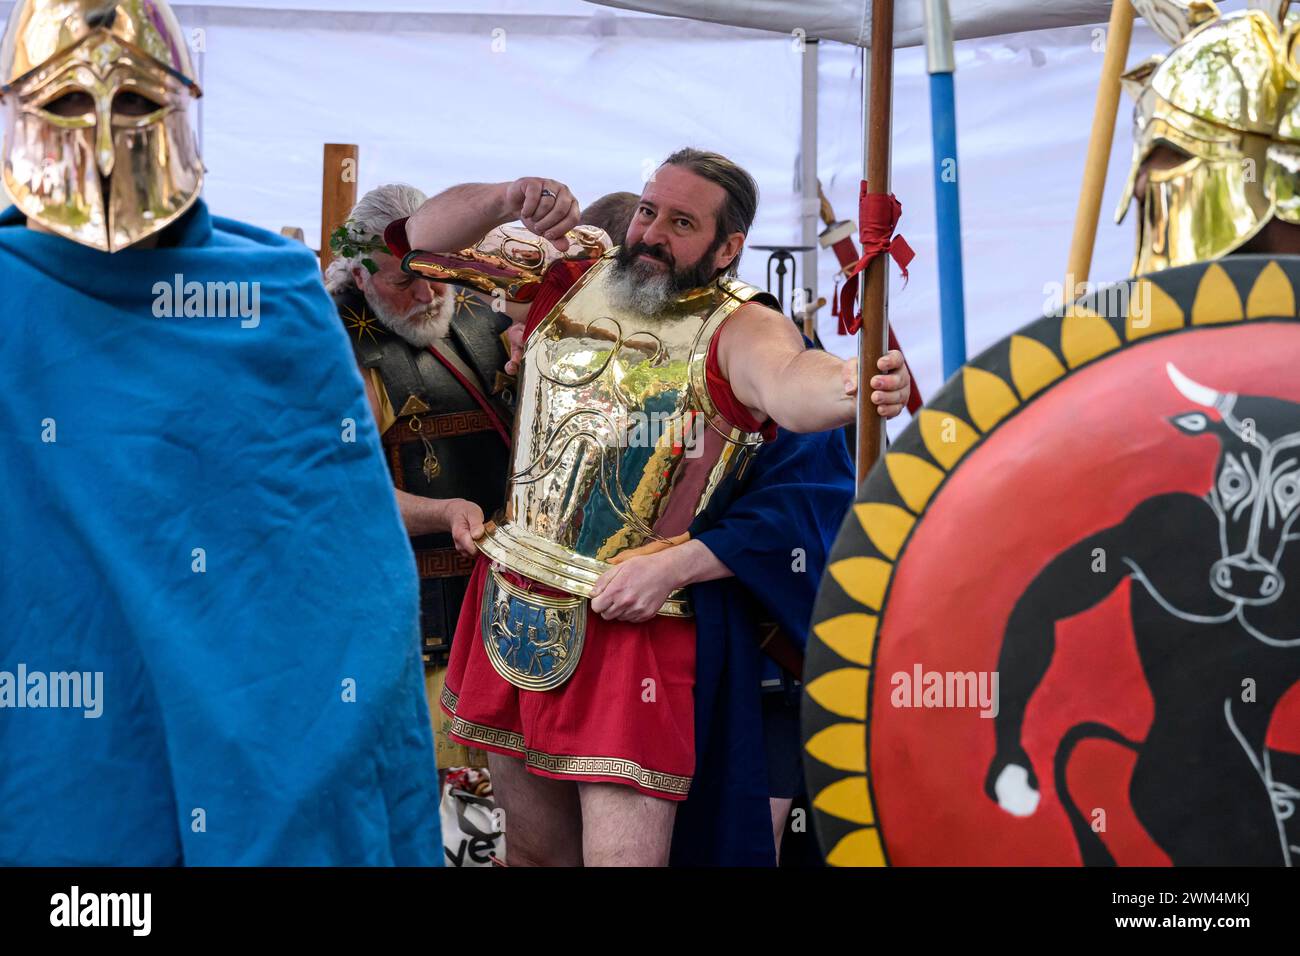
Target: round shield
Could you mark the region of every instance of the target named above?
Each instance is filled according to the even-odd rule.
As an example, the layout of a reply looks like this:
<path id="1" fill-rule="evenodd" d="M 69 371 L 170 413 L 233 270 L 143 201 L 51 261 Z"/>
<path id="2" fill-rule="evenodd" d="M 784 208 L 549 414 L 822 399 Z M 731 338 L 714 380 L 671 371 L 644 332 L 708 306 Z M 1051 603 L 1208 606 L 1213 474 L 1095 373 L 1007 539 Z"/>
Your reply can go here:
<path id="1" fill-rule="evenodd" d="M 1109 287 L 1012 335 L 964 367 L 917 417 L 868 477 L 838 537 L 817 603 L 807 659 L 804 728 L 806 774 L 823 851 L 832 865 L 1089 865 L 1288 864 L 1300 858 L 1300 506 L 1300 329 L 1295 288 L 1300 258 L 1244 256 L 1169 271 Z"/>

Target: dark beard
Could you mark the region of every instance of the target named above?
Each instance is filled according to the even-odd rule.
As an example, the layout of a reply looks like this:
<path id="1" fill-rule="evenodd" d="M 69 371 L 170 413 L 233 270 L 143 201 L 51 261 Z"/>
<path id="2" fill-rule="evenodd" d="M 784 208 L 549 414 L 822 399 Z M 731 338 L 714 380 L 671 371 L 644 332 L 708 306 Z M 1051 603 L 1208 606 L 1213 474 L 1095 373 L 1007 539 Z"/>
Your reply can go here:
<path id="1" fill-rule="evenodd" d="M 679 270 L 669 249 L 664 246 L 652 246 L 639 242 L 634 245 L 620 247 L 616 255 L 616 265 L 618 270 L 631 276 L 634 281 L 643 282 L 657 279 L 662 273 L 647 264 L 639 261 L 637 257 L 644 254 L 656 259 L 668 266 L 668 290 L 674 297 L 707 285 L 714 279 L 716 271 L 711 264 L 725 237 L 718 237 L 708 250 L 691 266 Z"/>

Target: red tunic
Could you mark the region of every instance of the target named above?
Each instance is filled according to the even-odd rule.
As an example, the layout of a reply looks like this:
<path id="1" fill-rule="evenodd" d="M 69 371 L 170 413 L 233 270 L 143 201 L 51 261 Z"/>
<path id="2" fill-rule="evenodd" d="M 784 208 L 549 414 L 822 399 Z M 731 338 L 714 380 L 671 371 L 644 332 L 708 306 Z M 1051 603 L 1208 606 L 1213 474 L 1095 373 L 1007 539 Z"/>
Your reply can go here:
<path id="1" fill-rule="evenodd" d="M 626 784 L 661 799 L 682 800 L 687 796 L 694 770 L 694 720 L 695 632 L 692 620 L 659 616 L 643 624 L 606 620 L 589 611 L 583 657 L 570 681 L 551 691 L 521 690 L 500 677 L 487 657 L 482 631 L 481 606 L 489 560 L 479 555 L 457 626 L 441 707 L 452 720 L 448 735 L 460 743 L 523 759 L 527 768 L 535 774 L 561 780 Z M 561 260 L 549 270 L 530 307 L 526 330 L 529 335 L 592 263 Z M 712 398 L 728 422 L 747 431 L 767 431 L 736 400 L 717 366 L 715 337 L 705 368 Z M 507 577 L 520 588 L 552 594 L 559 593 L 511 572 Z M 387 238 L 396 253 L 405 251 L 393 229 Z"/>

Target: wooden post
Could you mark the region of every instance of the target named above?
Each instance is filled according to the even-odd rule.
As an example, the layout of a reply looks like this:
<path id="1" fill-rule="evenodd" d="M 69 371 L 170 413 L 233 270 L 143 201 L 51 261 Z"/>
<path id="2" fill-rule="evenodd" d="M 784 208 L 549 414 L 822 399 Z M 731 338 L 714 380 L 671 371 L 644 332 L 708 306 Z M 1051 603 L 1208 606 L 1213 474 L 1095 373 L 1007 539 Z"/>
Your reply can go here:
<path id="1" fill-rule="evenodd" d="M 320 259 L 323 272 L 331 262 L 330 236 L 347 218 L 357 201 L 359 149 L 357 145 L 325 144 L 324 149 Z"/>
<path id="2" fill-rule="evenodd" d="M 878 371 L 878 363 L 885 350 L 887 321 L 886 310 L 889 255 L 879 255 L 864 270 L 862 298 L 862 324 L 859 343 L 859 369 L 857 477 L 859 485 L 882 455 L 884 442 L 884 424 L 871 400 L 870 381 Z M 890 193 L 890 176 L 892 101 L 892 77 L 894 50 L 894 0 L 877 0 L 872 5 L 870 63 L 868 97 L 864 127 L 866 138 L 866 178 L 873 193 Z"/>
<path id="3" fill-rule="evenodd" d="M 1089 279 L 1101 207 L 1116 124 L 1121 88 L 1121 79 L 1130 49 L 1135 14 L 1131 0 L 1114 0 L 1107 30 L 1105 55 L 1097 94 L 1090 141 L 1067 268 L 1063 305 L 1069 305 L 1077 296 L 1076 290 Z"/>

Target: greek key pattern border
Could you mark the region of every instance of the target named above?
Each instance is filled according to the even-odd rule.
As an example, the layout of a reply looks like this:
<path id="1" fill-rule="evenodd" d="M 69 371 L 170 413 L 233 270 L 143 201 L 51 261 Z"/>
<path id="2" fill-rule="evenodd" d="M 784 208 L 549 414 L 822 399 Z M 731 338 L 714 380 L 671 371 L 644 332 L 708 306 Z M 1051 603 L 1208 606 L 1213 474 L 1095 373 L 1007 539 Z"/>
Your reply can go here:
<path id="1" fill-rule="evenodd" d="M 397 421 L 384 435 L 387 445 L 419 443 L 424 439 L 451 437 L 493 430 L 492 419 L 483 411 L 464 411 L 435 415 L 416 415 Z M 420 426 L 418 430 L 412 424 L 417 419 Z"/>
<path id="2" fill-rule="evenodd" d="M 613 776 L 629 780 L 647 789 L 684 796 L 690 791 L 691 778 L 650 770 L 635 762 L 619 758 L 594 756 L 551 755 L 528 749 L 526 753 L 526 765 L 552 773 L 567 775 L 592 775 Z"/>
<path id="3" fill-rule="evenodd" d="M 462 555 L 454 549 L 435 549 L 419 550 L 415 552 L 418 574 L 423 579 L 454 577 L 466 577 L 473 573 L 474 560 Z"/>

